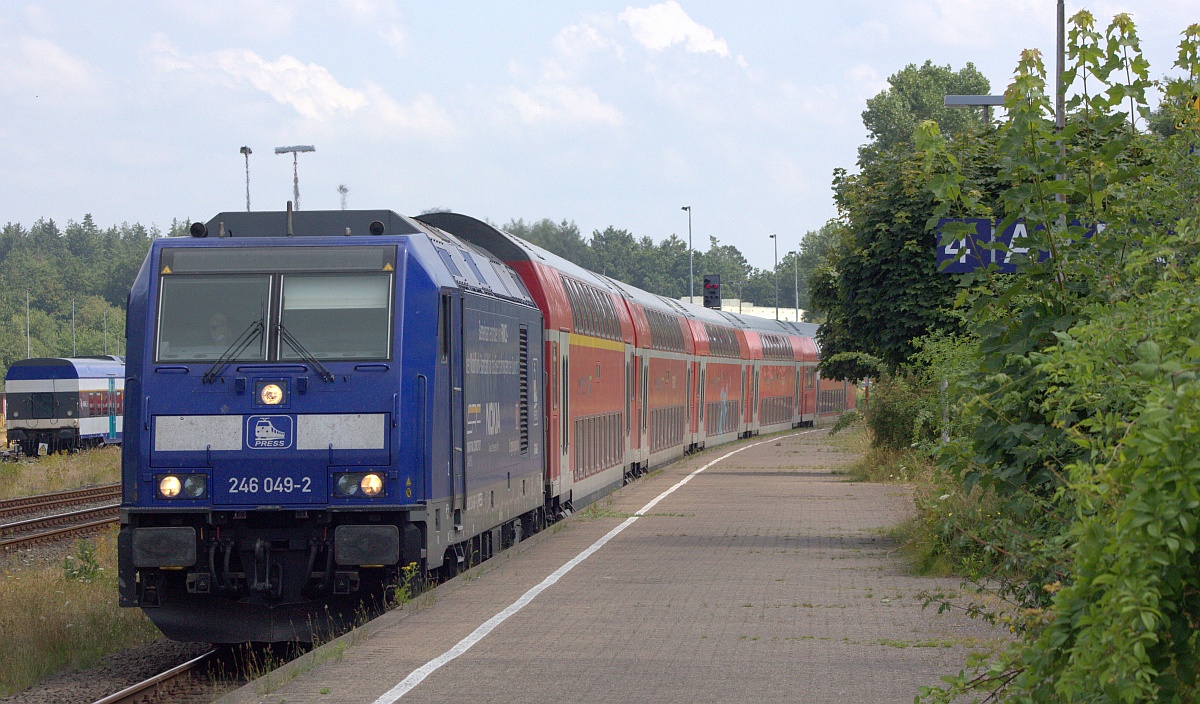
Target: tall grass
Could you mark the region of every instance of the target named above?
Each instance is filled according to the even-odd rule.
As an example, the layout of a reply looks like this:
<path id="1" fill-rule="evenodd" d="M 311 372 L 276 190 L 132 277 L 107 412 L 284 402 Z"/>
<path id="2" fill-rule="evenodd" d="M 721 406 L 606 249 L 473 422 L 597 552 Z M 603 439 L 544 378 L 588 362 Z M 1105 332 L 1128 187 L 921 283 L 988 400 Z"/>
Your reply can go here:
<path id="1" fill-rule="evenodd" d="M 948 476 L 936 466 L 927 449 L 916 447 L 898 449 L 876 442 L 873 432 L 860 420 L 830 439 L 831 443 L 840 450 L 857 454 L 857 459 L 845 472 L 852 481 L 907 484 L 911 487 L 915 513 L 890 531 L 891 536 L 899 543 L 912 571 L 920 576 L 981 576 L 1004 556 L 993 546 L 1004 542 L 997 539 L 993 525 L 1002 505 L 994 493 L 976 488 L 967 491 L 961 481 Z"/>
<path id="2" fill-rule="evenodd" d="M 96 484 L 112 483 L 119 481 L 121 452 L 119 447 L 111 446 L 69 454 L 61 452 L 36 458 L 23 458 L 16 462 L 0 462 L 0 499 L 71 489 Z"/>
<path id="3" fill-rule="evenodd" d="M 73 554 L 62 562 L 27 566 L 9 563 L 0 568 L 0 683 L 0 697 L 17 692 L 61 670 L 89 667 L 105 654 L 152 640 L 159 636 L 158 631 L 138 609 L 124 609 L 117 606 L 116 551 L 116 530 L 112 528 L 89 541 L 77 543 Z"/>

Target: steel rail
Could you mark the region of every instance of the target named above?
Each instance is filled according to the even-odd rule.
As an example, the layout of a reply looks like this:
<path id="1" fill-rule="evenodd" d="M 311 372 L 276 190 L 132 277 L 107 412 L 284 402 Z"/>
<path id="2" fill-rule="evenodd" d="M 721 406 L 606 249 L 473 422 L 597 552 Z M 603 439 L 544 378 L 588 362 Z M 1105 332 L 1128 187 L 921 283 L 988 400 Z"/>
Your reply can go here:
<path id="1" fill-rule="evenodd" d="M 41 542 L 61 540 L 72 536 L 88 534 L 118 523 L 119 517 L 113 517 L 93 521 L 15 537 L 0 539 L 0 553 L 14 548 L 25 547 Z"/>
<path id="2" fill-rule="evenodd" d="M 45 528 L 89 522 L 101 518 L 110 519 L 118 515 L 119 505 L 114 503 L 99 507 L 84 509 L 23 520 L 4 524 L 0 524 L 0 537 L 10 536 L 39 530 Z"/>
<path id="3" fill-rule="evenodd" d="M 44 510 L 109 500 L 120 498 L 120 485 L 113 483 L 94 487 L 21 497 L 12 499 L 0 500 L 0 518 L 4 518 Z"/>
<path id="4" fill-rule="evenodd" d="M 206 663 L 216 655 L 217 651 L 212 650 L 196 658 L 127 688 L 98 700 L 93 704 L 124 704 L 143 701 L 143 697 L 154 701 L 160 693 L 168 697 L 174 697 L 178 692 L 171 689 L 179 686 L 183 680 L 190 680 L 194 670 Z"/>

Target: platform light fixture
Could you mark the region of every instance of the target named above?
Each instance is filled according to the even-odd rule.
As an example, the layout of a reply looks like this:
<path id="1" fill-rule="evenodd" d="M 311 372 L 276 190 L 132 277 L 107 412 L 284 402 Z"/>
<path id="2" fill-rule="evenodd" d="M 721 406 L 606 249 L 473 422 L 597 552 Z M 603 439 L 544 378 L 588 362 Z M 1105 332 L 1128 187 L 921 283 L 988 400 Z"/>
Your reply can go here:
<path id="1" fill-rule="evenodd" d="M 298 184 L 298 154 L 301 153 L 315 152 L 315 147 L 312 145 L 296 145 L 288 146 L 276 147 L 274 151 L 277 155 L 290 153 L 293 155 L 294 167 L 294 194 L 293 203 L 296 210 L 300 210 L 300 204 Z"/>
<path id="2" fill-rule="evenodd" d="M 252 153 L 251 147 L 246 146 L 242 146 L 239 151 L 244 156 L 245 162 L 246 201 L 246 209 L 248 213 L 251 209 L 250 200 L 250 182 L 248 158 Z"/>
<path id="3" fill-rule="evenodd" d="M 688 212 L 688 238 L 689 260 L 689 303 L 694 303 L 694 271 L 693 260 L 692 237 L 692 207 L 689 205 L 680 208 Z"/>

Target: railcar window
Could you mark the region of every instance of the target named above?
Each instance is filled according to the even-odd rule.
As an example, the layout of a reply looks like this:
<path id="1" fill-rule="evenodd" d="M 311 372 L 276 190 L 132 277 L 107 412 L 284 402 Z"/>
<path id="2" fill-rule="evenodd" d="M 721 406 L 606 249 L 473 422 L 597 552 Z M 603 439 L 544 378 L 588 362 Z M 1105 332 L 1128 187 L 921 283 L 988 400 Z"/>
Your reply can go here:
<path id="1" fill-rule="evenodd" d="M 159 310 L 157 352 L 157 361 L 198 361 L 215 360 L 228 350 L 239 337 L 260 320 L 265 326 L 271 290 L 271 276 L 263 275 L 172 275 L 162 277 Z M 266 359 L 267 346 L 265 334 L 258 334 L 236 355 L 236 360 L 261 361 Z"/>
<path id="2" fill-rule="evenodd" d="M 310 354 L 319 359 L 388 359 L 390 350 L 390 295 L 392 278 L 390 274 L 356 275 L 305 275 L 284 276 L 280 323 Z M 300 351 L 281 341 L 278 358 L 291 360 L 304 358 Z"/>
<path id="3" fill-rule="evenodd" d="M 56 417 L 56 412 L 57 406 L 53 393 L 33 393 L 31 396 L 32 419 L 51 419 Z"/>

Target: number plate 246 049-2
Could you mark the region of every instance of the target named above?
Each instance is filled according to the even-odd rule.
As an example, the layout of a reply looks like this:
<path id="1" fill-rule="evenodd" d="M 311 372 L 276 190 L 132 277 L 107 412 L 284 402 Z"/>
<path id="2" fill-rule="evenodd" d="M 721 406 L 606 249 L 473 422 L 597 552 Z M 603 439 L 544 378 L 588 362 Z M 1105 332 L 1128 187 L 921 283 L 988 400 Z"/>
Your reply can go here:
<path id="1" fill-rule="evenodd" d="M 277 495 L 308 494 L 312 492 L 312 479 L 308 477 L 268 477 L 231 477 L 224 479 L 227 483 L 225 488 L 228 494 L 272 494 Z"/>

